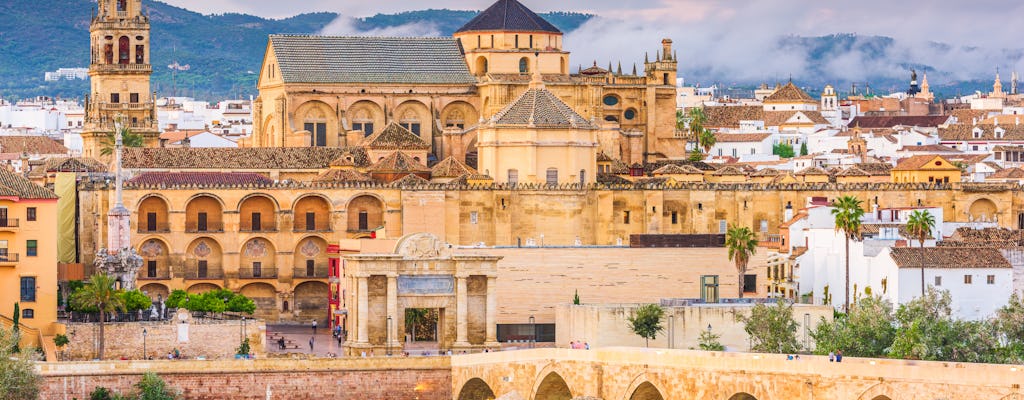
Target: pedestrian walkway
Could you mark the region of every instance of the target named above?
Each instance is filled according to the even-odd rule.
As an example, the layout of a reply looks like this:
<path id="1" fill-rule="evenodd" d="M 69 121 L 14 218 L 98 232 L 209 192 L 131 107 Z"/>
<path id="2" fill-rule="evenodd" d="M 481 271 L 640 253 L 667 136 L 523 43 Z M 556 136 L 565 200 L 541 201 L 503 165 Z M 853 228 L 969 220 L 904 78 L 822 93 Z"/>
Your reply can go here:
<path id="1" fill-rule="evenodd" d="M 314 336 L 312 329 L 309 325 L 267 325 L 267 350 L 269 354 L 308 354 L 320 357 L 326 357 L 332 354 L 339 356 L 343 355 L 341 348 L 329 329 L 318 328 Z M 283 338 L 288 348 L 281 350 L 278 343 L 278 338 Z M 309 345 L 309 338 L 313 338 L 314 346 L 311 352 Z"/>

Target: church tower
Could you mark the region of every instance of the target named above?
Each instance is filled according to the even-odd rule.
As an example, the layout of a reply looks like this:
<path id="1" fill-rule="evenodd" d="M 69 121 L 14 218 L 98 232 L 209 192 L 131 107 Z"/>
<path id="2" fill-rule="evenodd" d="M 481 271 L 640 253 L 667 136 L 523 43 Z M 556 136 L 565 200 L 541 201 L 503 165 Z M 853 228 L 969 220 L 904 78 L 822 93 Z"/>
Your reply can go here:
<path id="1" fill-rule="evenodd" d="M 1005 98 L 1005 93 L 1002 88 L 1003 87 L 1000 78 L 998 71 L 996 73 L 995 80 L 993 86 L 993 90 L 990 94 L 990 97 L 997 98 Z"/>
<path id="2" fill-rule="evenodd" d="M 678 63 L 672 49 L 673 40 L 666 38 L 662 40 L 662 50 L 656 53 L 655 61 L 651 62 L 649 59 L 645 59 L 645 69 L 648 85 L 676 86 Z"/>
<path id="3" fill-rule="evenodd" d="M 842 116 L 840 110 L 838 97 L 837 93 L 832 85 L 826 85 L 821 95 L 819 110 L 822 116 L 829 121 L 831 125 L 838 126 L 842 124 Z"/>
<path id="4" fill-rule="evenodd" d="M 926 99 L 930 101 L 934 100 L 934 94 L 930 90 L 930 86 L 927 79 L 927 75 L 925 72 L 922 77 L 921 88 L 921 92 L 914 97 Z"/>
<path id="5" fill-rule="evenodd" d="M 82 135 L 84 156 L 109 161 L 109 156 L 101 156 L 104 138 L 113 132 L 116 120 L 120 120 L 134 133 L 143 136 L 145 147 L 155 147 L 158 141 L 158 130 L 154 97 L 150 90 L 150 77 L 152 73 L 150 58 L 150 22 L 148 16 L 143 14 L 141 0 L 98 0 L 98 10 L 92 20 L 90 29 L 91 55 L 89 72 L 92 90 L 87 94 L 85 124 Z"/>

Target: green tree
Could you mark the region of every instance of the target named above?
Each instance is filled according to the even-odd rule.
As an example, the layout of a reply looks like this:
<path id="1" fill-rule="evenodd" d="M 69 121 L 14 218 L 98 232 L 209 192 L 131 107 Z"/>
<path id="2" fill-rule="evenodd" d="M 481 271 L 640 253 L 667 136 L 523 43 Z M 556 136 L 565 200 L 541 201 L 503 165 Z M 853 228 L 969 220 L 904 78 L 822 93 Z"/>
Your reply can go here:
<path id="1" fill-rule="evenodd" d="M 743 290 L 745 274 L 750 257 L 756 253 L 756 249 L 758 242 L 753 232 L 750 228 L 733 225 L 727 231 L 725 244 L 728 250 L 728 259 L 734 261 L 738 276 L 738 297 L 743 299 Z"/>
<path id="2" fill-rule="evenodd" d="M 578 294 L 578 289 L 574 291 L 573 304 L 576 305 L 580 305 L 580 298 Z"/>
<path id="3" fill-rule="evenodd" d="M 132 132 L 127 122 L 124 117 L 115 117 L 115 128 L 102 138 L 100 151 L 101 155 L 108 156 L 114 153 L 116 145 L 116 140 L 117 134 L 121 136 L 124 147 L 143 147 L 144 143 L 144 138 L 140 135 Z"/>
<path id="4" fill-rule="evenodd" d="M 886 355 L 893 342 L 895 335 L 893 308 L 891 303 L 886 299 L 876 296 L 869 296 L 857 302 L 848 314 L 839 314 L 830 322 L 823 318 L 811 334 L 816 344 L 815 353 L 820 354 L 826 354 L 833 351 L 842 350 L 845 355 L 860 357 L 878 357 Z"/>
<path id="5" fill-rule="evenodd" d="M 252 315 L 255 312 L 256 306 L 253 300 L 245 296 L 241 295 L 236 295 L 230 299 L 226 305 L 227 311 L 234 312 L 244 313 Z"/>
<path id="6" fill-rule="evenodd" d="M 805 156 L 809 154 L 808 148 L 806 142 L 805 142 L 801 144 L 800 150 L 800 154 L 801 156 Z"/>
<path id="7" fill-rule="evenodd" d="M 236 354 L 239 355 L 248 355 L 251 351 L 250 343 L 248 338 L 244 338 L 240 345 L 236 350 Z"/>
<path id="8" fill-rule="evenodd" d="M 124 300 L 119 291 L 114 288 L 115 280 L 111 276 L 100 273 L 91 276 L 88 283 L 72 295 L 71 300 L 75 307 L 80 309 L 93 308 L 99 311 L 99 350 L 98 359 L 104 359 L 104 331 L 106 319 L 106 314 L 125 310 Z"/>
<path id="9" fill-rule="evenodd" d="M 861 219 L 864 214 L 864 210 L 861 205 L 861 201 L 855 197 L 851 196 L 843 196 L 834 201 L 831 213 L 834 217 L 835 221 L 835 231 L 844 233 L 845 241 L 845 292 L 844 311 L 848 311 L 850 303 L 850 279 L 849 262 L 850 250 L 849 252 L 850 241 L 859 237 L 860 233 Z"/>
<path id="10" fill-rule="evenodd" d="M 139 400 L 174 400 L 178 398 L 178 394 L 173 390 L 157 375 L 151 372 L 147 372 L 143 376 L 139 383 L 135 384 L 138 391 L 136 398 Z"/>
<path id="11" fill-rule="evenodd" d="M 0 397 L 6 400 L 30 400 L 38 398 L 40 392 L 41 378 L 35 371 L 35 362 L 39 360 L 38 353 L 30 351 L 16 351 L 20 338 L 20 334 L 12 329 L 0 328 Z"/>
<path id="12" fill-rule="evenodd" d="M 171 292 L 168 297 L 165 301 L 165 306 L 168 308 L 178 308 L 184 306 L 182 305 L 188 298 L 189 294 L 185 291 L 180 289 L 176 289 Z"/>
<path id="13" fill-rule="evenodd" d="M 945 359 L 946 355 L 942 342 L 951 337 L 950 332 L 953 327 L 953 321 L 951 317 L 951 298 L 948 292 L 937 290 L 931 286 L 924 295 L 900 306 L 895 313 L 896 327 L 896 335 L 889 354 L 893 357 L 904 359 L 937 360 Z"/>
<path id="14" fill-rule="evenodd" d="M 139 290 L 124 291 L 121 294 L 126 310 L 132 312 L 149 309 L 152 304 L 151 299 Z"/>
<path id="15" fill-rule="evenodd" d="M 778 156 L 782 158 L 792 158 L 796 155 L 792 145 L 783 143 L 779 143 L 774 145 L 773 146 L 773 154 Z"/>
<path id="16" fill-rule="evenodd" d="M 697 147 L 704 149 L 704 153 L 709 153 L 716 141 L 714 134 L 711 130 L 706 128 L 707 118 L 702 107 L 692 107 L 686 113 L 684 120 L 689 129 L 690 135 L 697 143 Z M 677 112 L 677 126 L 678 126 L 681 113 Z"/>
<path id="17" fill-rule="evenodd" d="M 405 326 L 410 332 L 413 341 L 417 341 L 417 335 L 416 333 L 417 327 L 423 324 L 427 321 L 429 310 L 424 308 L 407 308 L 405 311 Z"/>
<path id="18" fill-rule="evenodd" d="M 89 400 L 115 400 L 121 397 L 118 396 L 109 389 L 105 387 L 97 386 L 89 395 Z"/>
<path id="19" fill-rule="evenodd" d="M 906 229 L 911 237 L 918 240 L 921 248 L 924 248 L 924 243 L 934 228 L 936 223 L 934 218 L 928 210 L 915 210 L 910 215 L 906 225 Z M 920 270 L 921 290 L 921 295 L 925 296 L 925 266 L 922 261 Z"/>
<path id="20" fill-rule="evenodd" d="M 709 330 L 706 331 L 702 330 L 698 338 L 698 345 L 701 350 L 708 351 L 724 351 L 725 349 L 724 345 L 721 344 L 720 339 L 721 335 L 715 334 Z"/>
<path id="21" fill-rule="evenodd" d="M 793 306 L 780 298 L 773 307 L 762 304 L 758 304 L 753 307 L 749 316 L 739 314 L 736 319 L 745 324 L 744 329 L 750 338 L 752 351 L 770 353 L 792 353 L 801 350 L 796 335 L 798 324 L 793 318 Z"/>
<path id="22" fill-rule="evenodd" d="M 649 340 L 656 338 L 657 334 L 663 331 L 662 320 L 664 316 L 664 310 L 659 304 L 647 304 L 638 307 L 628 319 L 628 326 L 637 335 L 645 339 L 645 346 L 649 347 Z"/>

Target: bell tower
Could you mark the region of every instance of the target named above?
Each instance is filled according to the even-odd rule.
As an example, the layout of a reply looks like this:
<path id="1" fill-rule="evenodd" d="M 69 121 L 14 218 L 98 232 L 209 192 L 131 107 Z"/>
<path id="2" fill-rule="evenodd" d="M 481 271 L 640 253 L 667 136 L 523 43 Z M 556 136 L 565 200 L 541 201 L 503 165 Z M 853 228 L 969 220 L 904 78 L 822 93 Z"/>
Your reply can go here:
<path id="1" fill-rule="evenodd" d="M 155 147 L 158 141 L 158 131 L 154 95 L 150 90 L 150 77 L 152 73 L 150 58 L 150 20 L 142 11 L 142 0 L 98 0 L 97 11 L 92 20 L 90 28 L 91 56 L 89 72 L 91 83 L 91 91 L 86 97 L 85 124 L 82 135 L 83 141 L 83 156 L 110 161 L 110 156 L 101 156 L 104 139 L 114 131 L 115 121 L 119 120 L 134 133 L 143 136 L 145 147 Z"/>

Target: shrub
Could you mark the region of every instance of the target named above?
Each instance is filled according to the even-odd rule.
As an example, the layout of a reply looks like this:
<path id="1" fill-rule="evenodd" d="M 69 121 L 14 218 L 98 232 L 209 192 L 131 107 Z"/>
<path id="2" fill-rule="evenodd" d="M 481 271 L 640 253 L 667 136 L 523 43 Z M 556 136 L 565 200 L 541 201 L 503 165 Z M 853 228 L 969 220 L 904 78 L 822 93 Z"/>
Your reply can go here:
<path id="1" fill-rule="evenodd" d="M 124 300 L 126 310 L 130 312 L 148 309 L 150 308 L 152 304 L 151 299 L 139 290 L 132 290 L 121 293 L 121 295 Z"/>
<path id="2" fill-rule="evenodd" d="M 181 307 L 183 302 L 189 297 L 189 294 L 183 290 L 178 289 L 171 292 L 165 302 L 165 306 L 168 308 L 177 308 Z"/>

